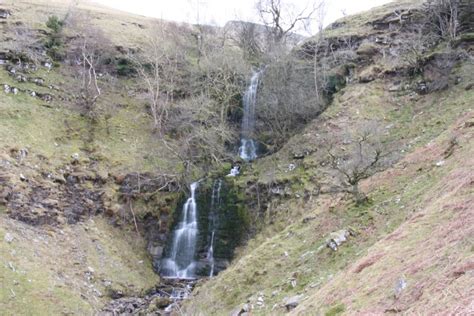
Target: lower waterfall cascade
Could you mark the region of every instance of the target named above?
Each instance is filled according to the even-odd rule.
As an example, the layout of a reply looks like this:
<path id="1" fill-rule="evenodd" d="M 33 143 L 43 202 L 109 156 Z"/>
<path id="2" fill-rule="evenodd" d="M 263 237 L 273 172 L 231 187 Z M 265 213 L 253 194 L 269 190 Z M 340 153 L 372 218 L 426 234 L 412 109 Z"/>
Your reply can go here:
<path id="1" fill-rule="evenodd" d="M 198 231 L 197 212 L 197 205 L 195 197 L 196 188 L 198 187 L 198 182 L 195 182 L 190 185 L 190 191 L 191 195 L 187 200 L 182 209 L 181 219 L 173 233 L 173 240 L 169 257 L 164 259 L 161 268 L 161 275 L 167 277 L 181 278 L 186 279 L 195 277 L 195 268 L 196 264 L 195 260 L 196 248 L 196 239 Z"/>

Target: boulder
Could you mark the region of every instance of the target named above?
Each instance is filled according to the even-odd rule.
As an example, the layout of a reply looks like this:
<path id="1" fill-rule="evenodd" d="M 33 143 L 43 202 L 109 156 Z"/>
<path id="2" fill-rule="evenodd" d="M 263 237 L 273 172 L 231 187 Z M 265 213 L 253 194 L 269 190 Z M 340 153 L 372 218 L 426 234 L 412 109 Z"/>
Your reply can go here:
<path id="1" fill-rule="evenodd" d="M 0 9 L 0 19 L 6 19 L 10 17 L 11 15 L 11 11 L 9 10 L 4 9 Z"/>
<path id="2" fill-rule="evenodd" d="M 292 154 L 294 159 L 298 160 L 303 159 L 310 154 L 310 150 L 306 149 L 299 151 L 294 151 Z"/>
<path id="3" fill-rule="evenodd" d="M 397 282 L 395 286 L 394 293 L 395 291 L 395 298 L 399 298 L 403 291 L 407 286 L 407 284 L 406 280 L 402 277 Z"/>
<path id="4" fill-rule="evenodd" d="M 158 296 L 154 298 L 153 298 L 151 302 L 150 303 L 151 306 L 156 306 L 156 307 L 161 309 L 165 308 L 173 303 L 173 300 L 169 297 Z"/>
<path id="5" fill-rule="evenodd" d="M 156 257 L 162 258 L 163 250 L 164 250 L 162 246 L 155 246 L 150 244 L 148 248 L 148 252 L 149 252 L 151 256 Z"/>
<path id="6" fill-rule="evenodd" d="M 288 311 L 289 311 L 297 307 L 301 300 L 303 296 L 304 295 L 297 295 L 292 297 L 291 297 L 284 300 L 284 305 L 287 310 Z"/>
<path id="7" fill-rule="evenodd" d="M 378 47 L 371 43 L 366 42 L 362 43 L 356 51 L 357 55 L 364 56 L 372 56 L 378 53 L 379 51 Z"/>
<path id="8" fill-rule="evenodd" d="M 4 237 L 4 239 L 7 243 L 11 243 L 14 239 L 14 238 L 10 233 L 6 233 Z"/>
<path id="9" fill-rule="evenodd" d="M 428 94 L 429 92 L 428 86 L 426 82 L 422 81 L 420 81 L 416 83 L 415 91 L 419 94 L 422 95 Z"/>
<path id="10" fill-rule="evenodd" d="M 370 66 L 362 71 L 359 75 L 359 79 L 358 77 L 360 83 L 367 83 L 372 81 L 376 79 L 380 73 L 381 71 L 381 69 L 379 67 L 375 66 Z"/>
<path id="11" fill-rule="evenodd" d="M 346 242 L 350 236 L 354 236 L 356 234 L 350 229 L 343 229 L 336 232 L 331 233 L 326 241 L 326 245 L 333 251 L 337 251 L 339 246 Z"/>

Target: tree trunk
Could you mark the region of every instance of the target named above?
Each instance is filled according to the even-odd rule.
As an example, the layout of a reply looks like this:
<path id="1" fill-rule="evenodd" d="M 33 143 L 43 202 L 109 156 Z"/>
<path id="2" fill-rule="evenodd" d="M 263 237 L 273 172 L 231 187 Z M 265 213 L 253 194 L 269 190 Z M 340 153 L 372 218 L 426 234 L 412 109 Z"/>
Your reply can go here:
<path id="1" fill-rule="evenodd" d="M 359 190 L 358 183 L 352 185 L 352 193 L 355 200 L 356 204 L 362 204 L 366 202 L 367 200 L 367 196 Z"/>

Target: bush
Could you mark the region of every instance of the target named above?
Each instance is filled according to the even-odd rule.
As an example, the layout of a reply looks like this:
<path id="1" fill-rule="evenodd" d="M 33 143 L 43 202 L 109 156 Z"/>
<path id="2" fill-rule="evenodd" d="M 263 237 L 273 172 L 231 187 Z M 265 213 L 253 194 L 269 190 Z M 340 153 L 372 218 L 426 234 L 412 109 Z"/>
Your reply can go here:
<path id="1" fill-rule="evenodd" d="M 136 75 L 136 70 L 133 63 L 130 59 L 123 57 L 121 57 L 117 59 L 115 69 L 116 73 L 120 76 L 129 77 Z"/>
<path id="2" fill-rule="evenodd" d="M 64 59 L 65 53 L 63 45 L 62 32 L 64 25 L 64 21 L 60 20 L 57 16 L 54 15 L 49 17 L 47 23 L 46 21 L 46 26 L 52 31 L 48 36 L 45 46 L 47 50 L 48 55 L 55 61 L 59 61 Z"/>
<path id="3" fill-rule="evenodd" d="M 64 24 L 65 23 L 56 16 L 54 15 L 49 17 L 47 23 L 46 21 L 46 26 L 53 31 L 53 33 L 57 34 L 61 32 L 64 25 Z"/>

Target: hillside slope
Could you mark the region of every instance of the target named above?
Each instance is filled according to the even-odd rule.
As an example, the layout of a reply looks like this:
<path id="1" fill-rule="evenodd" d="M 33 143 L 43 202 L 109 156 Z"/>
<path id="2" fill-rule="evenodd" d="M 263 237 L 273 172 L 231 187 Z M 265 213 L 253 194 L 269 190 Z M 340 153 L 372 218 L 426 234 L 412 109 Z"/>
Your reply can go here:
<path id="1" fill-rule="evenodd" d="M 411 313 L 451 313 L 468 314 L 472 312 L 473 290 L 473 180 L 472 149 L 473 117 L 472 106 L 474 99 L 472 88 L 474 66 L 472 56 L 472 44 L 466 43 L 464 53 L 448 76 L 442 79 L 448 86 L 426 93 L 416 89 L 419 84 L 432 85 L 432 76 L 433 57 L 450 51 L 442 45 L 426 52 L 423 70 L 415 75 L 407 75 L 407 65 L 399 53 L 414 40 L 410 25 L 415 25 L 420 2 L 407 1 L 394 3 L 335 23 L 326 33 L 326 39 L 335 45 L 352 40 L 357 54 L 361 58 L 348 78 L 348 84 L 333 96 L 333 100 L 326 111 L 291 139 L 275 154 L 260 159 L 246 169 L 242 178 L 236 180 L 249 196 L 257 197 L 256 191 L 268 188 L 270 198 L 261 210 L 262 231 L 242 249 L 238 260 L 216 278 L 204 283 L 195 290 L 195 296 L 184 305 L 187 313 L 200 315 L 243 314 L 261 315 L 290 313 L 299 315 L 374 314 L 406 312 Z M 332 149 L 348 147 L 347 134 L 362 130 L 375 121 L 381 128 L 376 131 L 392 161 L 382 170 L 361 181 L 361 189 L 368 197 L 368 203 L 356 204 L 349 195 L 334 190 L 340 185 L 340 177 L 328 160 L 328 142 L 332 142 Z M 342 243 L 335 252 L 326 245 L 331 238 L 342 238 Z M 403 19 L 395 18 L 401 11 Z"/>
<path id="2" fill-rule="evenodd" d="M 468 314 L 473 312 L 474 287 L 473 202 L 474 66 L 472 30 L 467 29 L 455 42 L 435 41 L 425 47 L 420 44 L 419 22 L 424 13 L 420 0 L 403 0 L 354 16 L 345 17 L 325 30 L 323 39 L 312 37 L 291 52 L 280 64 L 304 64 L 306 78 L 313 80 L 314 63 L 333 59 L 336 65 L 323 74 L 328 105 L 321 113 L 307 100 L 313 120 L 287 132 L 284 142 L 272 142 L 268 132 L 260 141 L 269 140 L 268 153 L 249 163 L 241 161 L 233 153 L 241 118 L 242 96 L 252 65 L 224 30 L 223 35 L 211 27 L 170 24 L 174 31 L 166 37 L 186 45 L 173 47 L 173 55 L 183 54 L 184 58 L 172 64 L 179 72 L 172 80 L 171 96 L 168 129 L 162 133 L 152 126 L 152 115 L 143 83 L 131 68 L 129 57 L 145 50 L 150 34 L 165 33 L 166 22 L 119 12 L 81 1 L 72 8 L 66 0 L 4 0 L 0 5 L 10 15 L 0 20 L 0 173 L 0 315 L 97 315 L 107 306 L 136 309 L 156 314 L 172 300 L 156 301 L 148 294 L 167 284 L 156 274 L 176 215 L 191 183 L 205 177 L 201 184 L 214 199 L 213 179 L 227 174 L 234 161 L 241 167 L 239 176 L 224 178 L 230 193 L 225 197 L 226 219 L 226 257 L 217 276 L 199 280 L 192 295 L 177 312 L 192 315 L 314 315 L 406 313 L 411 314 Z M 15 49 L 22 45 L 22 31 L 42 49 L 53 30 L 45 25 L 52 14 L 65 19 L 71 11 L 86 16 L 89 24 L 104 33 L 111 46 L 110 71 L 100 75 L 103 92 L 97 104 L 99 119 L 92 121 L 81 109 L 76 65 L 70 60 L 52 61 L 42 50 L 37 63 L 15 59 Z M 358 184 L 361 201 L 344 184 L 344 178 L 331 155 L 351 156 L 351 145 L 362 143 L 366 130 L 376 137 L 383 159 L 380 168 L 372 170 Z M 233 248 L 245 234 L 248 240 L 238 250 L 232 262 Z M 63 35 L 68 44 L 76 37 L 66 30 Z M 206 239 L 198 256 L 205 256 Z M 201 208 L 213 208 L 203 201 Z M 228 220 L 238 214 L 239 221 Z"/>
<path id="3" fill-rule="evenodd" d="M 0 20 L 0 83 L 2 88 L 0 104 L 0 315 L 55 315 L 64 314 L 87 315 L 95 314 L 112 299 L 126 295 L 141 295 L 156 285 L 160 279 L 153 267 L 153 256 L 160 256 L 169 223 L 168 216 L 180 195 L 175 192 L 156 193 L 155 189 L 162 186 L 154 176 L 150 184 L 150 173 L 161 169 L 165 173 L 175 173 L 177 164 L 154 134 L 144 101 L 137 97 L 140 86 L 136 79 L 128 77 L 103 77 L 103 94 L 99 103 L 103 115 L 94 127 L 94 139 L 90 140 L 91 126 L 75 102 L 78 82 L 77 74 L 68 64 L 59 62 L 51 67 L 49 57 L 42 53 L 36 64 L 11 60 L 11 53 L 21 45 L 22 38 L 16 32 L 26 32 L 28 48 L 43 43 L 50 32 L 45 23 L 53 15 L 63 18 L 71 8 L 71 1 L 15 1 L 1 1 L 0 9 L 10 15 Z M 123 56 L 122 50 L 135 49 L 143 43 L 150 29 L 158 21 L 104 8 L 80 1 L 75 11 L 89 15 L 89 23 L 103 31 L 114 46 L 117 56 Z M 136 194 L 137 179 L 155 194 L 151 197 L 146 188 Z"/>

